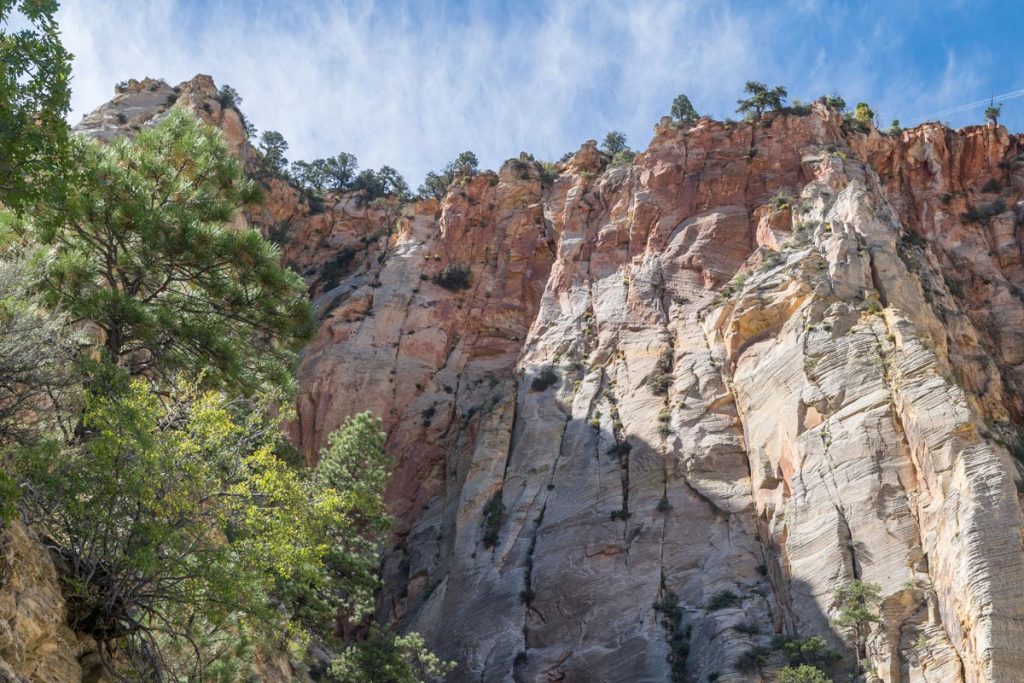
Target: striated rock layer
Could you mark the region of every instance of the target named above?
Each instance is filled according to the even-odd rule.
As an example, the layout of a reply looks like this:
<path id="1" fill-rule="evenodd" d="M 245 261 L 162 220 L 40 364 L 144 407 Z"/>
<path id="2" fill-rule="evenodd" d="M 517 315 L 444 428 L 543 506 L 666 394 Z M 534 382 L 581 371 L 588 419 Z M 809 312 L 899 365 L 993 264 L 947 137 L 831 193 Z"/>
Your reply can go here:
<path id="1" fill-rule="evenodd" d="M 1024 668 L 1024 563 L 1018 483 L 1024 368 L 1021 191 L 1024 141 L 992 125 L 954 131 L 932 123 L 894 137 L 845 131 L 836 114 L 817 108 L 809 116 L 778 116 L 754 125 L 703 121 L 689 131 L 662 120 L 648 149 L 629 167 L 608 168 L 591 142 L 552 175 L 525 157 L 455 186 L 439 208 L 429 201 L 405 208 L 386 244 L 371 256 L 359 250 L 343 277 L 317 293 L 324 323 L 303 358 L 295 440 L 311 458 L 348 413 L 369 408 L 385 419 L 398 469 L 389 494 L 400 524 L 382 565 L 388 587 L 379 614 L 422 632 L 441 654 L 459 660 L 458 681 L 770 681 L 784 661 L 772 638 L 822 635 L 847 657 L 838 669 L 852 668 L 854 649 L 834 627 L 836 589 L 857 577 L 882 586 L 882 620 L 866 644 L 872 675 L 883 681 L 1013 681 Z M 431 278 L 455 261 L 471 266 L 473 281 L 466 291 L 448 292 Z M 358 242 L 341 239 L 319 253 L 322 264 Z M 339 220 L 339 235 L 360 232 Z"/>
<path id="2" fill-rule="evenodd" d="M 281 245 L 285 259 L 307 277 L 322 323 L 303 357 L 294 440 L 312 462 L 328 434 L 353 412 L 370 409 L 384 419 L 397 469 L 388 494 L 398 522 L 383 559 L 379 617 L 422 632 L 440 655 L 460 661 L 453 681 L 771 681 L 785 660 L 774 638 L 821 635 L 845 656 L 834 673 L 853 669 L 850 635 L 835 629 L 835 590 L 857 577 L 882 586 L 881 620 L 865 645 L 871 676 L 886 683 L 1015 682 L 1024 670 L 1024 554 L 1020 494 L 1024 397 L 1024 156 L 1024 139 L 992 125 L 953 130 L 930 123 L 894 136 L 846 131 L 836 114 L 816 106 L 808 116 L 772 116 L 755 125 L 703 121 L 688 130 L 663 119 L 648 149 L 629 166 L 610 168 L 592 141 L 554 171 L 524 157 L 454 185 L 443 202 L 369 204 L 359 193 L 312 201 L 281 180 L 266 180 L 268 203 L 247 219 Z M 158 81 L 129 82 L 112 102 L 88 117 L 79 129 L 104 138 L 148 125 L 171 106 L 186 106 L 224 130 L 231 146 L 247 164 L 253 159 L 240 113 L 219 103 L 213 80 L 200 76 L 173 89 Z M 450 292 L 433 279 L 453 262 L 470 266 L 470 287 Z"/>

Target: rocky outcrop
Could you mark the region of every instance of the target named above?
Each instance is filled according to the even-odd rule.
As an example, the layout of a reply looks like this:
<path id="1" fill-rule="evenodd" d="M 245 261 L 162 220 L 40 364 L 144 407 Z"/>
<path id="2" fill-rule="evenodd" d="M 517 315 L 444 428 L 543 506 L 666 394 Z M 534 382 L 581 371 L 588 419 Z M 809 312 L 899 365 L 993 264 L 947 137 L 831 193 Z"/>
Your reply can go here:
<path id="1" fill-rule="evenodd" d="M 65 624 L 65 605 L 52 561 L 43 547 L 21 523 L 14 523 L 0 533 L 0 680 L 13 682 L 28 681 L 70 682 L 83 680 L 83 666 L 79 659 L 82 648 L 77 638 Z M 87 660 L 86 669 L 91 670 Z"/>
<path id="2" fill-rule="evenodd" d="M 835 114 L 819 108 L 806 117 L 778 116 L 754 125 L 703 121 L 687 131 L 663 120 L 650 146 L 631 166 L 613 168 L 588 144 L 551 178 L 526 159 L 454 188 L 439 208 L 430 203 L 407 206 L 379 256 L 354 263 L 336 286 L 318 295 L 325 321 L 303 359 L 296 442 L 311 456 L 348 413 L 369 408 L 385 418 L 398 468 L 390 495 L 400 522 L 384 563 L 387 585 L 379 615 L 424 632 L 440 652 L 461 662 L 455 680 L 569 681 L 770 680 L 784 659 L 772 639 L 823 634 L 853 664 L 849 638 L 834 627 L 836 589 L 857 577 L 882 586 L 882 620 L 866 645 L 873 677 L 883 681 L 1010 681 L 1018 670 L 1024 572 L 1017 464 L 1007 449 L 1019 445 L 1022 299 L 1019 139 L 991 125 L 955 131 L 929 124 L 894 137 L 846 131 Z M 466 291 L 447 292 L 431 282 L 443 265 L 468 263 L 474 284 Z"/>
<path id="3" fill-rule="evenodd" d="M 268 203 L 249 216 L 308 280 L 322 323 L 302 359 L 294 440 L 312 462 L 328 434 L 353 412 L 370 409 L 385 420 L 397 469 L 388 494 L 398 523 L 383 559 L 379 617 L 423 633 L 439 654 L 459 661 L 455 681 L 770 681 L 785 659 L 775 638 L 821 635 L 844 655 L 836 674 L 854 666 L 850 636 L 835 627 L 835 590 L 857 577 L 881 585 L 880 621 L 865 644 L 871 678 L 888 683 L 1017 681 L 1024 619 L 1020 426 L 1024 417 L 1024 219 L 1024 140 L 992 125 L 953 130 L 931 123 L 893 136 L 847 130 L 835 113 L 817 106 L 807 116 L 775 115 L 753 125 L 701 121 L 690 129 L 662 120 L 648 149 L 627 166 L 611 167 L 591 141 L 563 165 L 543 166 L 524 155 L 495 172 L 459 180 L 442 202 L 368 204 L 359 194 L 312 199 L 280 180 L 266 181 Z M 224 128 L 243 159 L 252 151 L 231 130 L 234 108 L 205 110 L 217 89 L 198 76 L 174 100 Z M 442 277 L 449 265 L 469 268 L 466 283 Z M 129 82 L 123 106 L 153 91 Z"/>

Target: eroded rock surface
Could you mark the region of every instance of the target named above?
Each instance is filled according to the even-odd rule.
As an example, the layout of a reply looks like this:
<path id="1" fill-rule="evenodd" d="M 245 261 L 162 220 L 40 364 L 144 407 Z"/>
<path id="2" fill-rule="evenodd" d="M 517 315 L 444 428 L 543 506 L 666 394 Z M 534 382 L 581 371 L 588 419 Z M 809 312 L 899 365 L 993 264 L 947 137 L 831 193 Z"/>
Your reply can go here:
<path id="1" fill-rule="evenodd" d="M 379 614 L 422 632 L 441 653 L 461 661 L 457 681 L 560 681 L 771 680 L 784 661 L 772 638 L 824 635 L 852 667 L 850 641 L 834 628 L 836 589 L 857 577 L 882 586 L 882 621 L 867 645 L 873 676 L 882 681 L 1012 681 L 1021 669 L 1024 566 L 1017 485 L 1022 369 L 1021 167 L 1021 140 L 991 125 L 955 131 L 929 124 L 893 137 L 844 131 L 837 115 L 817 108 L 808 117 L 779 116 L 756 125 L 703 122 L 688 131 L 662 121 L 648 150 L 629 167 L 607 168 L 591 144 L 549 176 L 523 159 L 453 189 L 440 207 L 421 203 L 404 209 L 382 259 L 362 261 L 317 300 L 329 311 L 303 362 L 296 442 L 311 456 L 348 413 L 368 407 L 386 419 L 398 470 L 390 495 L 400 522 L 383 566 L 389 587 Z M 473 287 L 456 293 L 439 289 L 429 278 L 456 260 L 471 266 Z M 760 666 L 743 666 L 744 654 L 765 647 Z"/>
<path id="2" fill-rule="evenodd" d="M 331 195 L 315 203 L 281 180 L 268 181 L 268 204 L 248 218 L 282 246 L 285 258 L 306 276 L 322 321 L 299 369 L 300 395 L 292 437 L 312 462 L 328 434 L 353 412 L 370 409 L 385 420 L 397 470 L 388 494 L 398 521 L 382 565 L 388 588 L 380 597 L 379 617 L 422 632 L 441 655 L 460 661 L 454 681 L 771 681 L 785 660 L 774 638 L 821 635 L 845 655 L 837 673 L 854 664 L 848 637 L 834 628 L 836 589 L 857 577 L 882 586 L 881 621 L 866 644 L 872 677 L 885 682 L 1015 682 L 1024 670 L 1024 553 L 1019 488 L 1024 389 L 1023 139 L 992 125 L 953 130 L 929 123 L 895 137 L 844 130 L 837 114 L 816 106 L 808 116 L 772 116 L 755 125 L 703 121 L 688 130 L 662 120 L 649 147 L 629 166 L 611 168 L 590 142 L 566 163 L 546 168 L 525 157 L 453 186 L 444 202 L 371 205 L 358 195 Z M 252 151 L 232 130 L 237 112 L 208 107 L 217 90 L 199 76 L 145 115 L 130 109 L 138 98 L 159 96 L 162 86 L 132 85 L 116 99 L 141 126 L 168 106 L 188 106 L 222 128 L 243 159 Z M 469 288 L 450 291 L 434 279 L 450 263 L 470 267 Z M 101 129 L 119 112 L 101 110 L 88 119 Z"/>

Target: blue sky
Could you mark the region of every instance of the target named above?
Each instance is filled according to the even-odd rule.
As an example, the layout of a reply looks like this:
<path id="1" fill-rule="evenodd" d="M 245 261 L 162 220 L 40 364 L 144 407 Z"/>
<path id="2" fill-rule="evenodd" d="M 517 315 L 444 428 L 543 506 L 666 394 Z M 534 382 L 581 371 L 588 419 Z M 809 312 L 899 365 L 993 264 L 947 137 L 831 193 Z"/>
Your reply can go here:
<path id="1" fill-rule="evenodd" d="M 348 2 L 224 0 L 64 0 L 60 16 L 66 46 L 75 54 L 71 123 L 112 96 L 114 83 L 127 78 L 162 77 L 174 84 L 202 72 L 235 87 L 244 97 L 242 108 L 257 128 L 280 130 L 291 144 L 292 160 L 354 152 L 363 167 L 396 166 L 415 187 L 427 170 L 439 168 L 465 148 L 475 151 L 486 168 L 524 151 L 552 160 L 611 129 L 624 130 L 632 147 L 645 148 L 654 125 L 680 91 L 689 95 L 699 111 L 720 118 L 732 116 L 746 79 L 786 85 L 792 98 L 807 100 L 836 90 L 851 104 L 867 100 L 886 124 L 896 117 L 906 126 L 934 117 L 956 126 L 981 121 L 981 108 L 942 116 L 946 109 L 1024 87 L 1024 42 L 1019 38 L 1024 2 L 985 0 L 850 2 L 835 0 L 695 0 L 684 2 L 588 0 L 497 2 Z M 1024 97 L 1005 103 L 1004 122 L 1012 131 L 1024 130 Z"/>

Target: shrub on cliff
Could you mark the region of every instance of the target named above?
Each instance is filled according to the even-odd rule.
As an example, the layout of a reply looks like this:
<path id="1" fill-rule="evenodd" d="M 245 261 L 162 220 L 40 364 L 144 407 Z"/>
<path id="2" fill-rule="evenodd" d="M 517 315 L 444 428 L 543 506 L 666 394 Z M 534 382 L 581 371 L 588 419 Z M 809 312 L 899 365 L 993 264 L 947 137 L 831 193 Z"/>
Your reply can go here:
<path id="1" fill-rule="evenodd" d="M 446 165 L 440 173 L 428 172 L 423 183 L 418 189 L 418 194 L 422 197 L 443 200 L 447 193 L 449 187 L 457 178 L 466 178 L 474 176 L 479 172 L 479 163 L 475 154 L 469 150 L 459 154 L 457 158 Z"/>
<path id="2" fill-rule="evenodd" d="M 831 679 L 826 674 L 816 667 L 808 665 L 802 665 L 795 667 L 785 667 L 778 671 L 778 683 L 831 683 Z"/>
<path id="3" fill-rule="evenodd" d="M 257 146 L 259 157 L 259 167 L 262 174 L 269 176 L 284 176 L 289 162 L 285 156 L 289 146 L 282 134 L 276 131 L 264 131 Z"/>
<path id="4" fill-rule="evenodd" d="M 606 135 L 601 144 L 601 150 L 611 156 L 628 149 L 626 142 L 626 138 L 625 134 L 619 131 L 609 131 Z"/>
<path id="5" fill-rule="evenodd" d="M 881 587 L 877 584 L 856 579 L 848 583 L 835 592 L 835 601 L 840 610 L 839 616 L 834 619 L 834 624 L 852 635 L 858 662 L 857 674 L 862 672 L 860 663 L 866 656 L 866 645 L 872 626 L 879 621 L 878 607 L 881 600 Z"/>
<path id="6" fill-rule="evenodd" d="M 452 291 L 467 289 L 471 286 L 472 278 L 472 274 L 468 265 L 459 262 L 455 262 L 447 266 L 439 273 L 432 278 L 433 283 L 446 289 Z"/>
<path id="7" fill-rule="evenodd" d="M 684 94 L 680 94 L 675 97 L 672 104 L 671 111 L 671 115 L 674 120 L 682 124 L 691 125 L 695 123 L 699 119 L 699 115 L 688 97 Z"/>
<path id="8" fill-rule="evenodd" d="M 998 119 L 1001 113 L 1004 104 L 1000 103 L 999 105 L 991 104 L 985 109 L 984 114 L 985 119 L 996 125 L 998 124 Z"/>
<path id="9" fill-rule="evenodd" d="M 788 92 L 785 87 L 781 86 L 770 88 L 763 83 L 754 81 L 748 81 L 743 90 L 751 96 L 737 101 L 737 113 L 748 114 L 755 120 L 759 120 L 765 111 L 777 111 L 782 109 Z"/>

